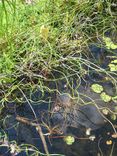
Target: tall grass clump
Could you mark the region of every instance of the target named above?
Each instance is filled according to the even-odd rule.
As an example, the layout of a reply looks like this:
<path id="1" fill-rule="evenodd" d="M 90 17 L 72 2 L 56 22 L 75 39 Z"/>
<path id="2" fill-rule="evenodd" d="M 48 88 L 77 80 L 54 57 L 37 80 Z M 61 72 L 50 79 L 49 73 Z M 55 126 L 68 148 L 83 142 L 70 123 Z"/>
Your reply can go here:
<path id="1" fill-rule="evenodd" d="M 52 79 L 52 72 L 55 70 L 61 69 L 61 72 L 65 73 L 67 76 L 71 74 L 76 74 L 80 76 L 84 73 L 86 73 L 86 69 L 84 69 L 84 64 L 87 66 L 97 67 L 92 65 L 96 63 L 94 61 L 91 65 L 88 61 L 89 53 L 88 45 L 91 43 L 97 43 L 101 46 L 105 46 L 103 42 L 103 37 L 105 34 L 105 32 L 116 32 L 116 12 L 114 7 L 115 3 L 109 0 L 107 0 L 104 2 L 99 0 L 97 1 L 93 0 L 89 1 L 82 0 L 78 1 L 70 0 L 71 1 L 55 0 L 57 1 L 51 0 L 47 1 L 45 0 L 39 1 L 35 1 L 30 4 L 27 4 L 26 1 L 8 1 L 2 0 L 0 4 L 0 48 L 1 52 L 0 59 L 0 74 L 1 96 L 1 100 L 3 101 L 7 99 L 7 94 L 11 94 L 14 87 L 21 84 L 23 86 L 27 85 L 32 86 L 36 84 L 43 86 L 45 81 L 49 78 Z M 111 53 L 111 50 L 108 52 Z"/>

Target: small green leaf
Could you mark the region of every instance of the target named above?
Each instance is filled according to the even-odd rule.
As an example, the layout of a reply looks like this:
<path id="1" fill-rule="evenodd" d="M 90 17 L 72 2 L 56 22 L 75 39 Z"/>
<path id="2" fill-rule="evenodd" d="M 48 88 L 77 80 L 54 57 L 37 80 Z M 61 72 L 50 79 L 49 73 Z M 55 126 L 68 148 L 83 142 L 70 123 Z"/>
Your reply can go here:
<path id="1" fill-rule="evenodd" d="M 111 72 L 117 71 L 117 65 L 109 63 L 111 64 L 108 65 L 110 69 L 110 71 L 113 71 Z"/>
<path id="2" fill-rule="evenodd" d="M 115 97 L 112 97 L 112 99 L 117 100 L 117 96 L 113 96 Z"/>
<path id="3" fill-rule="evenodd" d="M 92 90 L 97 93 L 101 93 L 103 91 L 103 87 L 101 85 L 97 84 L 93 84 L 91 87 Z"/>
<path id="4" fill-rule="evenodd" d="M 117 102 L 117 96 L 114 96 L 113 98 L 112 96 L 112 100 L 115 102 Z"/>
<path id="5" fill-rule="evenodd" d="M 66 136 L 65 138 L 64 136 L 64 141 L 65 141 L 67 145 L 72 145 L 74 143 L 75 139 L 73 136 Z"/>
<path id="6" fill-rule="evenodd" d="M 117 116 L 114 114 L 112 114 L 111 117 L 112 120 L 116 120 L 117 118 Z"/>
<path id="7" fill-rule="evenodd" d="M 117 59 L 116 59 L 112 61 L 110 62 L 113 63 L 117 64 Z"/>
<path id="8" fill-rule="evenodd" d="M 117 44 L 114 44 L 110 38 L 108 37 L 103 37 L 103 39 L 106 45 L 107 49 L 117 49 Z"/>
<path id="9" fill-rule="evenodd" d="M 116 46 L 113 42 L 110 47 L 112 49 L 117 49 L 117 44 Z"/>
<path id="10" fill-rule="evenodd" d="M 107 102 L 111 101 L 112 97 L 108 95 L 104 92 L 103 91 L 100 95 L 101 99 L 105 102 Z"/>

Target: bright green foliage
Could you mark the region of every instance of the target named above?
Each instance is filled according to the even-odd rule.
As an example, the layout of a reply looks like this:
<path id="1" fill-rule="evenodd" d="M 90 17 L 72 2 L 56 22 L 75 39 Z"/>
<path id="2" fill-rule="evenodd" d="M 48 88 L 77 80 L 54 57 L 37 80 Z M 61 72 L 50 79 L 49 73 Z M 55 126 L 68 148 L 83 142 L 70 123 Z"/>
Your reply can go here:
<path id="1" fill-rule="evenodd" d="M 97 84 L 93 84 L 91 87 L 92 90 L 96 93 L 101 93 L 103 91 L 103 87 L 101 85 Z"/>
<path id="2" fill-rule="evenodd" d="M 64 141 L 65 141 L 67 145 L 71 145 L 75 142 L 75 138 L 72 136 L 66 136 L 65 138 L 64 136 Z"/>
<path id="3" fill-rule="evenodd" d="M 105 102 L 107 102 L 111 101 L 112 97 L 108 95 L 104 92 L 103 91 L 100 95 L 101 99 Z"/>
<path id="4" fill-rule="evenodd" d="M 80 83 L 85 80 L 84 76 L 91 73 L 89 72 L 94 69 L 94 72 L 101 72 L 101 74 L 108 74 L 108 78 L 111 72 L 102 69 L 96 65 L 90 57 L 89 50 L 89 45 L 93 42 L 97 43 L 101 38 L 105 32 L 110 31 L 115 31 L 116 25 L 116 17 L 115 13 L 111 7 L 111 1 L 93 0 L 90 1 L 86 0 L 34 0 L 34 3 L 30 4 L 26 4 L 26 0 L 0 0 L 0 104 L 0 111 L 4 107 L 4 103 L 11 101 L 15 101 L 17 104 L 22 103 L 23 99 L 26 103 L 25 99 L 20 90 L 22 90 L 27 99 L 32 103 L 31 96 L 35 88 L 41 90 L 43 98 L 46 91 L 53 93 L 55 90 L 48 87 L 52 81 L 56 87 L 56 91 L 57 93 L 59 88 L 58 83 L 59 80 L 66 80 L 68 87 L 72 90 L 74 95 L 74 84 L 69 83 L 69 79 L 71 79 L 75 77 L 78 82 L 75 88 L 79 87 Z M 104 41 L 110 55 L 111 51 L 112 50 L 117 48 L 116 44 L 112 42 L 113 38 L 112 39 L 104 37 Z M 100 93 L 103 91 L 103 87 L 98 84 L 92 84 L 91 89 L 96 93 Z M 74 136 L 68 136 L 63 139 L 68 145 L 72 145 L 75 140 Z M 116 65 L 117 61 L 115 59 L 110 66 L 110 71 L 117 71 Z M 110 101 L 111 98 L 107 95 L 103 93 L 101 95 L 105 102 Z M 38 104 L 42 103 L 40 98 Z M 49 104 L 51 104 L 51 97 L 49 101 Z M 16 87 L 14 90 L 14 86 Z M 113 101 L 117 99 L 113 99 Z"/>
<path id="5" fill-rule="evenodd" d="M 106 37 L 103 38 L 103 39 L 106 45 L 106 48 L 109 49 L 117 49 L 117 44 L 114 44 L 111 39 L 112 38 Z"/>
<path id="6" fill-rule="evenodd" d="M 111 64 L 108 65 L 110 69 L 110 71 L 114 72 L 117 71 L 117 65 L 109 63 Z"/>
<path id="7" fill-rule="evenodd" d="M 111 118 L 112 120 L 116 120 L 117 118 L 116 114 L 111 114 Z"/>
<path id="8" fill-rule="evenodd" d="M 101 35 L 105 31 L 104 28 L 111 27 L 115 20 L 115 17 L 109 12 L 110 8 L 107 2 L 103 3 L 102 1 L 70 0 L 69 1 L 65 0 L 39 0 L 41 1 L 36 0 L 31 4 L 29 5 L 25 3 L 25 0 L 21 1 L 7 1 L 3 0 L 0 4 L 0 52 L 1 50 L 0 59 L 0 73 L 7 77 L 8 73 L 10 78 L 15 73 L 16 78 L 25 73 L 29 78 L 34 72 L 39 73 L 42 69 L 50 73 L 54 68 L 62 66 L 61 61 L 65 59 L 69 65 L 69 69 L 74 66 L 75 73 L 82 73 L 82 64 L 86 62 L 81 63 L 79 58 L 82 58 L 82 53 L 85 54 L 85 48 L 87 52 L 87 47 L 89 40 L 98 34 Z M 72 59 L 72 57 L 69 60 L 69 54 L 72 56 L 75 54 L 80 54 L 76 60 Z M 29 68 L 31 64 L 31 74 L 29 74 Z M 67 69 L 62 67 L 64 72 L 69 70 Z M 43 42 L 44 37 L 47 42 Z M 8 57 L 6 60 L 6 56 Z"/>
<path id="9" fill-rule="evenodd" d="M 115 96 L 111 98 L 113 99 L 112 100 L 117 103 L 117 96 Z M 115 107 L 116 108 L 117 110 L 117 107 Z"/>
<path id="10" fill-rule="evenodd" d="M 110 61 L 112 62 L 108 65 L 110 69 L 110 71 L 114 72 L 117 71 L 117 59 L 116 59 L 112 61 Z"/>
<path id="11" fill-rule="evenodd" d="M 117 59 L 116 59 L 112 61 L 110 62 L 113 63 L 117 64 Z"/>

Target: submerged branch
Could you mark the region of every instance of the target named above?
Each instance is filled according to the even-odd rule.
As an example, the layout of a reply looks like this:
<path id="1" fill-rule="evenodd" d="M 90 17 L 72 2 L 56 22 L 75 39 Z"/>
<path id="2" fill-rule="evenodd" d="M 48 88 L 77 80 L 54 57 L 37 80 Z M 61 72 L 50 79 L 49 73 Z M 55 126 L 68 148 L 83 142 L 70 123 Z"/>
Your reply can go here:
<path id="1" fill-rule="evenodd" d="M 29 105 L 31 109 L 32 110 L 36 120 L 37 124 L 35 125 L 31 124 L 36 127 L 42 141 L 46 155 L 49 156 L 50 155 L 48 149 L 47 144 L 45 139 L 45 135 L 44 137 L 40 124 L 38 122 L 37 117 L 33 109 L 33 108 L 30 103 L 23 91 L 18 87 L 24 97 Z M 28 124 L 31 122 L 29 121 L 24 118 L 16 117 L 17 119 L 18 121 L 18 119 L 23 122 Z"/>

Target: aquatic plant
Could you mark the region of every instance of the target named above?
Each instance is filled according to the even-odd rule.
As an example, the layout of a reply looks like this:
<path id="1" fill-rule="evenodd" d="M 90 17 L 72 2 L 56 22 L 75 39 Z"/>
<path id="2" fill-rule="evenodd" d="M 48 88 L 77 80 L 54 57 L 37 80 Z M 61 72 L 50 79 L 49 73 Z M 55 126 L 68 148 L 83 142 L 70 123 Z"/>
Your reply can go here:
<path id="1" fill-rule="evenodd" d="M 111 39 L 112 38 L 107 37 L 103 37 L 104 42 L 105 42 L 107 50 L 108 49 L 114 49 L 112 50 L 117 49 L 117 44 L 114 44 Z"/>
<path id="2" fill-rule="evenodd" d="M 110 81 L 116 86 L 117 78 L 112 74 L 116 75 L 117 67 L 117 60 L 111 60 L 109 66 L 109 70 L 98 65 L 90 53 L 89 44 L 94 44 L 98 47 L 105 48 L 106 50 L 104 58 L 108 58 L 108 55 L 115 55 L 115 52 L 111 50 L 116 50 L 117 46 L 113 37 L 116 30 L 116 13 L 114 10 L 116 9 L 111 1 L 97 1 L 93 0 L 89 1 L 83 0 L 44 0 L 33 0 L 35 1 L 27 0 L 14 0 L 10 1 L 6 0 L 0 0 L 0 53 L 1 51 L 0 60 L 0 110 L 1 118 L 4 125 L 4 110 L 6 110 L 9 103 L 15 103 L 14 109 L 29 101 L 29 107 L 32 108 L 30 104 L 35 103 L 39 104 L 46 100 L 50 109 L 52 101 L 51 97 L 45 98 L 46 94 L 54 94 L 62 91 L 58 89 L 61 85 L 57 81 L 65 81 L 65 85 L 61 86 L 67 90 L 70 88 L 70 92 L 74 98 L 79 95 L 77 88 L 81 85 L 81 81 L 83 80 L 93 72 L 100 73 L 105 77 L 107 76 Z M 101 94 L 101 98 L 106 102 L 110 102 L 111 99 L 116 102 L 116 96 L 111 97 L 105 93 L 103 87 L 97 82 L 91 86 L 92 91 L 95 93 Z M 22 150 L 32 150 L 32 146 L 25 144 L 18 147 Z M 67 139 L 67 144 L 72 144 L 75 140 L 70 135 Z M 34 98 L 31 97 L 36 90 L 41 90 L 40 94 Z M 34 148 L 35 153 L 38 155 L 45 155 Z M 111 32 L 109 38 L 105 35 L 107 32 Z M 74 84 L 74 79 L 78 81 Z M 34 114 L 36 113 L 31 109 Z"/>
<path id="3" fill-rule="evenodd" d="M 108 64 L 110 65 L 108 65 L 110 69 L 110 71 L 115 72 L 117 71 L 117 60 L 116 59 L 112 61 L 110 61 L 112 62 Z"/>
<path id="4" fill-rule="evenodd" d="M 74 143 L 75 139 L 73 136 L 66 136 L 65 138 L 64 136 L 64 141 L 65 141 L 67 145 L 72 145 Z"/>
<path id="5" fill-rule="evenodd" d="M 105 102 L 107 102 L 111 101 L 112 97 L 108 95 L 104 92 L 103 91 L 100 95 L 101 99 Z"/>
<path id="6" fill-rule="evenodd" d="M 103 87 L 101 85 L 97 84 L 92 84 L 91 89 L 96 93 L 101 93 L 103 91 Z"/>

